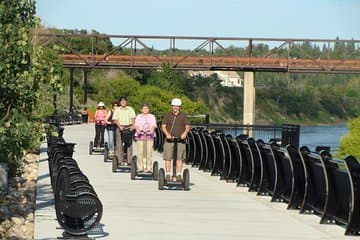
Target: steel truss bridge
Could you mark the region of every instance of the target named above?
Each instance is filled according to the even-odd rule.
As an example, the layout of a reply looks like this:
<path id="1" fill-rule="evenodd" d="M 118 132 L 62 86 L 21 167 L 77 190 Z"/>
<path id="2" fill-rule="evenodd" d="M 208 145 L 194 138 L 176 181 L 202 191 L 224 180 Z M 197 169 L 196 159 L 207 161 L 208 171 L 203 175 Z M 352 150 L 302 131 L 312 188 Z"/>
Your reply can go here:
<path id="1" fill-rule="evenodd" d="M 255 38 L 198 37 L 184 36 L 153 36 L 131 35 L 83 34 L 62 34 L 40 33 L 39 38 L 43 45 L 57 44 L 66 49 L 66 54 L 59 55 L 63 60 L 63 67 L 68 68 L 99 69 L 160 69 L 162 65 L 167 64 L 173 69 L 180 70 L 206 71 L 207 70 L 269 72 L 312 73 L 339 73 L 360 74 L 360 40 L 320 39 Z M 85 54 L 71 45 L 70 39 L 86 39 L 91 40 L 91 51 Z M 101 50 L 99 44 L 103 39 L 109 39 L 113 42 L 119 43 L 107 52 Z M 309 56 L 301 46 L 318 46 L 317 56 Z M 334 57 L 333 53 L 338 46 L 345 46 L 340 56 Z M 299 53 L 307 58 L 300 58 L 296 57 Z M 349 45 L 353 46 L 353 51 L 347 50 Z M 260 48 L 267 49 L 259 52 Z"/>

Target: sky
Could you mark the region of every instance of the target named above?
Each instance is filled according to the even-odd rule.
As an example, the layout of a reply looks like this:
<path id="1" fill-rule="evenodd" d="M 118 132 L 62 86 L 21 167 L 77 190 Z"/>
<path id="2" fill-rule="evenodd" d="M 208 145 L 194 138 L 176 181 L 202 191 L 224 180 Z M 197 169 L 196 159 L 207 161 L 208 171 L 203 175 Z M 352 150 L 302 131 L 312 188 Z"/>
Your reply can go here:
<path id="1" fill-rule="evenodd" d="M 338 37 L 342 39 L 353 39 L 360 40 L 360 0 L 220 0 L 139 0 L 135 1 L 123 0 L 36 0 L 37 15 L 45 26 L 58 28 L 95 30 L 101 33 L 120 35 L 149 35 L 219 37 L 272 38 L 289 38 L 334 39 Z"/>

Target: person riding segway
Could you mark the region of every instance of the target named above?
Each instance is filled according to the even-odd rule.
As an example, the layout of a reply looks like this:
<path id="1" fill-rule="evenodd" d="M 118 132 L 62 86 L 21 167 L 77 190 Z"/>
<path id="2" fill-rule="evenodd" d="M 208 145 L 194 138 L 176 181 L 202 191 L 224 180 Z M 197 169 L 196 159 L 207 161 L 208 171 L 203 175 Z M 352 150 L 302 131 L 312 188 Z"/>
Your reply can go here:
<path id="1" fill-rule="evenodd" d="M 115 154 L 116 156 L 113 161 L 113 172 L 116 172 L 117 168 L 125 168 L 129 170 L 129 166 L 131 165 L 132 157 L 132 142 L 134 131 L 135 112 L 133 108 L 127 105 L 127 97 L 121 96 L 119 99 L 120 106 L 115 109 L 113 116 L 113 121 L 116 125 L 116 147 Z"/>
<path id="2" fill-rule="evenodd" d="M 106 119 L 107 113 L 105 109 L 105 104 L 101 100 L 98 104 L 98 105 L 97 109 L 95 113 L 95 135 L 94 142 L 90 140 L 89 147 L 89 153 L 91 156 L 93 152 L 104 152 L 105 146 L 104 138 L 104 134 L 106 123 Z"/>
<path id="3" fill-rule="evenodd" d="M 187 135 L 190 130 L 190 123 L 187 118 L 185 114 L 180 111 L 182 103 L 181 99 L 177 98 L 173 98 L 171 102 L 172 107 L 172 111 L 166 114 L 163 119 L 161 127 L 166 139 L 164 144 L 164 148 L 163 157 L 165 161 L 165 170 L 160 168 L 159 175 L 159 189 L 162 190 L 166 186 L 180 186 L 185 190 L 189 190 L 189 178 L 190 178 L 188 169 L 185 169 L 182 173 L 183 167 L 183 162 L 185 159 L 186 153 L 186 149 L 185 142 Z M 173 172 L 172 176 L 170 175 L 171 167 L 171 160 L 173 160 Z"/>
<path id="4" fill-rule="evenodd" d="M 106 162 L 109 160 L 107 159 L 113 160 L 115 155 L 114 148 L 115 150 L 115 136 L 116 126 L 112 119 L 114 111 L 115 111 L 119 104 L 117 100 L 112 103 L 112 107 L 108 112 L 106 119 L 106 128 L 108 136 L 108 143 L 109 144 L 105 145 L 104 158 L 104 162 Z"/>
<path id="5" fill-rule="evenodd" d="M 154 137 L 154 131 L 157 126 L 155 116 L 152 114 L 150 114 L 150 108 L 148 103 L 144 103 L 141 108 L 142 113 L 136 116 L 135 123 L 135 139 L 137 143 L 138 155 L 133 158 L 133 162 L 131 165 L 131 179 L 134 180 L 136 176 L 143 177 L 151 177 L 155 180 L 157 180 L 158 172 L 158 162 L 153 163 L 152 158 L 153 141 Z"/>

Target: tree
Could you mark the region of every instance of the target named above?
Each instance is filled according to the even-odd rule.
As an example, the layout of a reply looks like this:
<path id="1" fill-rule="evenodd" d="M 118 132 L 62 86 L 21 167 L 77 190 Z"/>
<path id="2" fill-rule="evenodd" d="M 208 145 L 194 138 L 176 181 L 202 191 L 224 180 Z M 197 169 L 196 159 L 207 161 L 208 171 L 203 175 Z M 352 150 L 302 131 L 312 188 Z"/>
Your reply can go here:
<path id="1" fill-rule="evenodd" d="M 169 64 L 164 64 L 160 70 L 158 71 L 153 72 L 148 81 L 148 84 L 160 87 L 161 89 L 172 91 L 176 93 L 182 94 L 184 89 L 184 80 L 185 75 L 181 74 L 181 72 L 174 71 L 171 69 Z"/>
<path id="2" fill-rule="evenodd" d="M 32 38 L 34 29 L 37 25 L 38 21 L 35 17 L 35 1 L 31 0 L 20 0 L 16 1 L 6 0 L 0 1 L 0 74 L 1 78 L 0 93 L 0 162 L 5 162 L 9 164 L 9 176 L 15 175 L 21 159 L 24 150 L 33 149 L 39 146 L 40 132 L 40 124 L 35 119 L 34 111 L 38 107 L 37 102 L 40 94 L 39 87 L 44 82 L 50 83 L 53 89 L 60 89 L 58 80 L 60 79 L 58 75 L 61 71 L 61 66 L 54 61 L 54 55 L 50 54 L 46 50 L 35 45 L 36 39 Z"/>
<path id="3" fill-rule="evenodd" d="M 356 118 L 351 121 L 348 125 L 349 133 L 342 138 L 340 142 L 340 147 L 339 154 L 341 158 L 343 158 L 348 155 L 352 155 L 356 157 L 359 161 L 360 159 L 360 147 L 359 149 L 360 141 L 360 118 Z"/>

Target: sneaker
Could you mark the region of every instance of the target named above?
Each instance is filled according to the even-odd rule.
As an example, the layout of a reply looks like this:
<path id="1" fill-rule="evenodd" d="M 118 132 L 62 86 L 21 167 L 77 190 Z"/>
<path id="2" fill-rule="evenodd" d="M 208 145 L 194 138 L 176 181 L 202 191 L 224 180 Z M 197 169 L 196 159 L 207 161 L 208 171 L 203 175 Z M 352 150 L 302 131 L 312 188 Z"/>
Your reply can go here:
<path id="1" fill-rule="evenodd" d="M 177 175 L 176 180 L 177 181 L 181 182 L 182 180 L 182 176 L 181 175 Z"/>
<path id="2" fill-rule="evenodd" d="M 170 175 L 168 173 L 165 178 L 166 181 L 170 181 Z"/>

